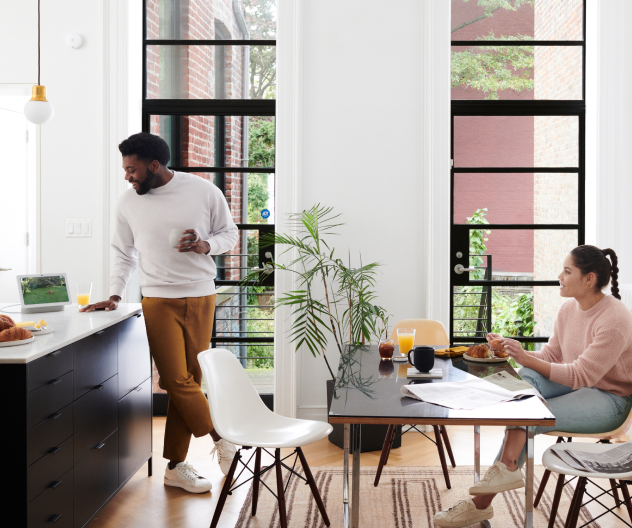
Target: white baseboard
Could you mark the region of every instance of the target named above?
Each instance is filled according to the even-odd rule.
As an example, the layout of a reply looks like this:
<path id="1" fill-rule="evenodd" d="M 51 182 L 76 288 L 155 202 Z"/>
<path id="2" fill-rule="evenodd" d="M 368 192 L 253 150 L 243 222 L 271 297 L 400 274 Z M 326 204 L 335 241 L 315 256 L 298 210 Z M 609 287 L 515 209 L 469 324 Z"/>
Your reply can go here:
<path id="1" fill-rule="evenodd" d="M 328 422 L 327 411 L 327 406 L 298 406 L 296 417 L 300 419 L 314 420 L 319 421 Z"/>

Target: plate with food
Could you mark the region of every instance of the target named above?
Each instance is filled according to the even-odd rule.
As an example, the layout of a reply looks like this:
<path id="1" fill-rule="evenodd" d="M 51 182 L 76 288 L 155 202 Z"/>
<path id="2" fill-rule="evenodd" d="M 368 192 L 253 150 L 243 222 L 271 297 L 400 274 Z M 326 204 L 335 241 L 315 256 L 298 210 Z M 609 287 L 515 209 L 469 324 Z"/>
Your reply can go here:
<path id="1" fill-rule="evenodd" d="M 481 344 L 472 346 L 464 353 L 463 357 L 466 361 L 485 363 L 499 363 L 506 362 L 509 358 L 505 348 L 500 344 L 500 340 L 492 340 L 490 344 Z"/>
<path id="2" fill-rule="evenodd" d="M 34 341 L 34 336 L 32 332 L 24 328 L 18 327 L 14 321 L 9 317 L 4 315 L 0 315 L 0 347 L 5 347 L 16 346 L 30 343 Z"/>
<path id="3" fill-rule="evenodd" d="M 15 326 L 28 330 L 35 336 L 39 336 L 48 334 L 52 333 L 53 329 L 44 319 L 40 319 L 39 322 L 31 321 L 18 322 Z"/>

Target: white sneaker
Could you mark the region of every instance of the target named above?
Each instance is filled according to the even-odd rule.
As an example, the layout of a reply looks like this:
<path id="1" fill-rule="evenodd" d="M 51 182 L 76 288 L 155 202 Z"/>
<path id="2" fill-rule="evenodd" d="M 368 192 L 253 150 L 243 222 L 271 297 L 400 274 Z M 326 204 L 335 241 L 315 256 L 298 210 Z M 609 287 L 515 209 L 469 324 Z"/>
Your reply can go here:
<path id="1" fill-rule="evenodd" d="M 469 490 L 470 495 L 477 495 L 494 494 L 524 487 L 525 485 L 520 469 L 513 471 L 509 471 L 504 463 L 498 461 L 489 468 L 483 479 L 472 486 Z"/>
<path id="2" fill-rule="evenodd" d="M 193 466 L 185 461 L 177 464 L 174 469 L 169 469 L 169 465 L 166 466 L 164 481 L 165 485 L 182 488 L 192 493 L 204 493 L 211 490 L 212 485 L 208 480 L 197 473 Z"/>
<path id="3" fill-rule="evenodd" d="M 491 505 L 485 509 L 477 509 L 471 498 L 466 500 L 461 500 L 448 509 L 435 514 L 434 519 L 435 524 L 442 528 L 463 528 L 475 523 L 481 522 L 493 518 L 493 509 Z"/>
<path id="4" fill-rule="evenodd" d="M 216 445 L 211 452 L 211 456 L 217 455 L 219 465 L 221 470 L 224 475 L 228 475 L 232 463 L 236 453 L 236 446 L 224 439 L 221 439 L 213 444 Z"/>

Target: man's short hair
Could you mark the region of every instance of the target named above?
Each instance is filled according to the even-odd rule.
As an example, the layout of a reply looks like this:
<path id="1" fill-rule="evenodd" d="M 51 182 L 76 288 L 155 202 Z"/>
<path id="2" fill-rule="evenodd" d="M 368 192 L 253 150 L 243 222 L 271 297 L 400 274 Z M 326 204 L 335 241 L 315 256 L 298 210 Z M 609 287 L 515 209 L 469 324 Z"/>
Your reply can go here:
<path id="1" fill-rule="evenodd" d="M 140 159 L 149 163 L 156 160 L 162 165 L 166 166 L 170 159 L 170 150 L 168 144 L 159 136 L 144 132 L 133 135 L 121 142 L 118 148 L 123 156 L 130 156 L 135 155 Z"/>

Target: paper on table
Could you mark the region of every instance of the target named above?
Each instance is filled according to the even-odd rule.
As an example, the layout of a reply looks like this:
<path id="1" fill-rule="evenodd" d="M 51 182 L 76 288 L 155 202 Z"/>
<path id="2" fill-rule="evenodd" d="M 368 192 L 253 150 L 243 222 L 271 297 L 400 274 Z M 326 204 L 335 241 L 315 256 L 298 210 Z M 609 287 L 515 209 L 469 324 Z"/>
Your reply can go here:
<path id="1" fill-rule="evenodd" d="M 454 409 L 465 410 L 475 409 L 509 401 L 531 395 L 518 392 L 511 392 L 497 385 L 488 383 L 483 379 L 470 379 L 465 381 L 402 386 L 400 390 L 403 396 L 415 398 L 425 402 L 434 404 Z"/>
<path id="2" fill-rule="evenodd" d="M 517 379 L 507 372 L 506 371 L 502 371 L 486 377 L 485 376 L 484 381 L 490 382 L 511 392 L 523 391 L 527 390 L 535 388 L 526 381 Z"/>
<path id="3" fill-rule="evenodd" d="M 551 448 L 552 452 L 567 464 L 572 467 L 579 470 L 591 472 L 606 473 L 628 473 L 632 471 L 632 443 L 627 442 L 613 448 L 599 453 L 594 453 L 577 450 L 571 450 L 556 446 Z"/>

